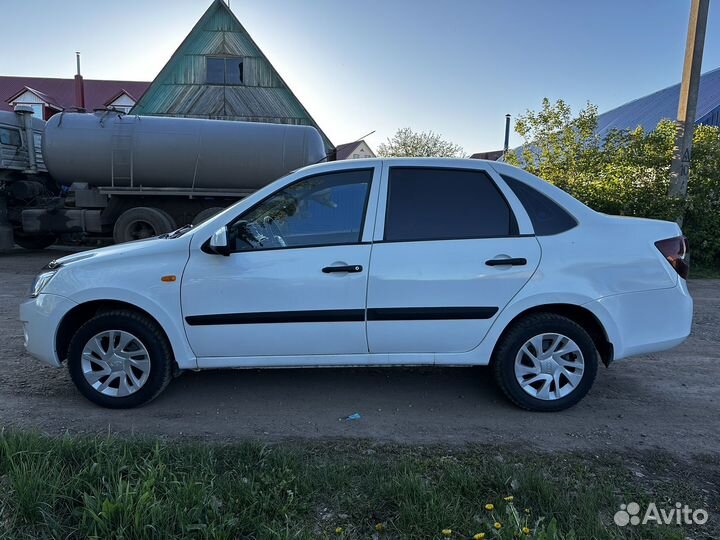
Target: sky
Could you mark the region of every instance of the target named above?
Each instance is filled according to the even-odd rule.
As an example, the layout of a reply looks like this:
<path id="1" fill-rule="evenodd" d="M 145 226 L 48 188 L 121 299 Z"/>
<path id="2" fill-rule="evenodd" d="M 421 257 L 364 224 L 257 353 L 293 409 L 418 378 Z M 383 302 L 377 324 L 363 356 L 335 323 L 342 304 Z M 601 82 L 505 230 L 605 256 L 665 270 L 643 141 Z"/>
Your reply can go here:
<path id="1" fill-rule="evenodd" d="M 355 0 L 230 0 L 230 7 L 296 95 L 335 144 L 353 141 L 375 130 L 367 140 L 375 148 L 401 127 L 431 130 L 462 146 L 467 154 L 502 148 L 506 112 L 514 116 L 539 107 L 543 97 L 566 100 L 576 111 L 589 101 L 605 111 L 680 81 L 691 0 Z M 71 77 L 75 74 L 75 51 L 81 51 L 84 78 L 152 81 L 212 1 L 201 0 L 0 0 L 4 17 L 11 16 L 18 24 L 3 24 L 4 53 L 0 54 L 0 75 Z M 711 1 L 702 71 L 720 68 L 720 7 Z M 514 134 L 511 143 L 521 142 Z"/>

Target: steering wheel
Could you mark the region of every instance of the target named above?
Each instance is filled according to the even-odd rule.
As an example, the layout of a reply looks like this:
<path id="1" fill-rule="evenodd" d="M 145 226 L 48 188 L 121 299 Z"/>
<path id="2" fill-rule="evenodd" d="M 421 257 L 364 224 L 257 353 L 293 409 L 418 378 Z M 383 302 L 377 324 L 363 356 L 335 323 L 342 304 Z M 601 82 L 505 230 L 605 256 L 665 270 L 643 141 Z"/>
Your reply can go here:
<path id="1" fill-rule="evenodd" d="M 287 244 L 279 228 L 271 216 L 266 216 L 262 219 L 264 227 L 269 229 L 272 233 L 272 241 L 280 247 L 286 247 Z"/>

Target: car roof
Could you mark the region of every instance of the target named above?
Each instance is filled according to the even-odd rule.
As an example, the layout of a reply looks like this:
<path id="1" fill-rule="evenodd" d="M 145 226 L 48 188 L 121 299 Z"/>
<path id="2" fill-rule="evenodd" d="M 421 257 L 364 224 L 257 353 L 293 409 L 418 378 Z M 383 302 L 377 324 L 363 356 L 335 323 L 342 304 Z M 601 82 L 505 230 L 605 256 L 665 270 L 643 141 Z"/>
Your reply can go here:
<path id="1" fill-rule="evenodd" d="M 503 162 L 480 159 L 460 158 L 414 157 L 376 157 L 325 162 L 304 167 L 302 171 L 315 171 L 319 172 L 364 167 L 376 167 L 384 164 L 390 166 L 407 166 L 470 169 L 491 169 L 501 175 L 507 175 L 528 185 L 558 203 L 577 218 L 587 219 L 600 215 L 566 192 L 550 183 L 522 169 Z"/>

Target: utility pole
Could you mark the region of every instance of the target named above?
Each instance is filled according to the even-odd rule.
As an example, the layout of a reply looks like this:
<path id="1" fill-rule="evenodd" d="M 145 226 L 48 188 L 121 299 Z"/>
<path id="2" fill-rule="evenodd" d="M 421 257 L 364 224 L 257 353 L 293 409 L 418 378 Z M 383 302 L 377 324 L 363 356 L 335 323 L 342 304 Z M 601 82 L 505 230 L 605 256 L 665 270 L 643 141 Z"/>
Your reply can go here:
<path id="1" fill-rule="evenodd" d="M 677 125 L 677 131 L 672 163 L 669 194 L 676 197 L 685 197 L 687 192 L 691 158 L 694 127 L 704 45 L 709 4 L 709 0 L 692 0 L 690 14 L 687 40 L 678 110 Z"/>
<path id="2" fill-rule="evenodd" d="M 503 157 L 505 157 L 509 149 L 509 139 L 510 133 L 511 115 L 506 113 L 505 118 L 505 129 L 504 140 L 503 153 Z"/>

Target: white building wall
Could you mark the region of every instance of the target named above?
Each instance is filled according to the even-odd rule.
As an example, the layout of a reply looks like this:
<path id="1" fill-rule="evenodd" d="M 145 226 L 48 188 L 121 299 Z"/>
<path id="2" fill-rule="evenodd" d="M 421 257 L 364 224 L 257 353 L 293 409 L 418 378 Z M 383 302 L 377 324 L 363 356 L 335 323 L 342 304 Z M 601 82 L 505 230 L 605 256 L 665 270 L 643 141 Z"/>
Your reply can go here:
<path id="1" fill-rule="evenodd" d="M 27 90 L 9 104 L 13 106 L 20 104 L 30 106 L 33 110 L 34 116 L 35 118 L 44 119 L 44 110 L 45 102 L 31 91 Z"/>
<path id="2" fill-rule="evenodd" d="M 349 155 L 348 159 L 353 159 L 372 158 L 376 157 L 376 156 L 365 142 L 361 142 Z"/>
<path id="3" fill-rule="evenodd" d="M 131 108 L 135 105 L 135 101 L 131 97 L 126 94 L 122 94 L 108 105 L 108 106 L 125 112 L 129 112 Z"/>

